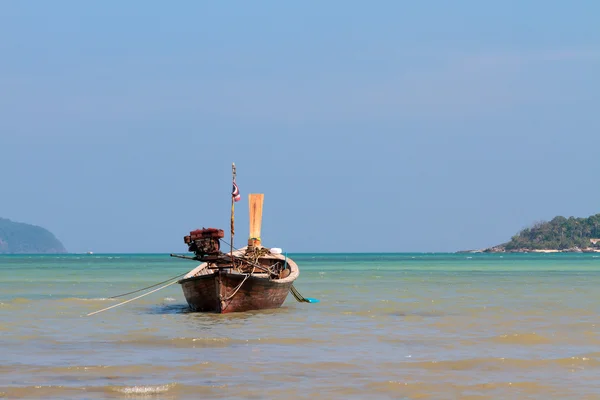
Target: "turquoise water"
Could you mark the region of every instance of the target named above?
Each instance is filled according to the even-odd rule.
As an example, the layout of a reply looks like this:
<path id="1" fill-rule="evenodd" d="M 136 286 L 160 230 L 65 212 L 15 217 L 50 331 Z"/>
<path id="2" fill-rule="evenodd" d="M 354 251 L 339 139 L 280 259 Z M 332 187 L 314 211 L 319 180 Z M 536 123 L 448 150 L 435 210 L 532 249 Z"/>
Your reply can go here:
<path id="1" fill-rule="evenodd" d="M 178 284 L 125 305 L 91 316 L 85 315 L 140 294 L 114 299 L 110 297 L 157 283 L 191 270 L 196 263 L 155 254 L 70 255 L 50 256 L 0 256 L 0 394 L 8 398 L 82 399 L 133 398 L 189 399 L 204 398 L 432 398 L 436 399 L 477 398 L 600 398 L 600 333 L 598 329 L 600 306 L 600 256 L 593 254 L 290 254 L 302 271 L 295 285 L 304 296 L 321 299 L 318 304 L 296 303 L 291 294 L 280 310 L 223 315 L 189 313 Z"/>

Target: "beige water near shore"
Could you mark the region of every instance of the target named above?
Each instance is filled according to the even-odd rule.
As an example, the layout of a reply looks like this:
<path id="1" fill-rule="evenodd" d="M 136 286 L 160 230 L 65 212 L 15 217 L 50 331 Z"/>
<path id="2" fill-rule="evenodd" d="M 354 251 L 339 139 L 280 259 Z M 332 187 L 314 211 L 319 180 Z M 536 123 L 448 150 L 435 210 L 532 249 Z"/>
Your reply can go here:
<path id="1" fill-rule="evenodd" d="M 592 254 L 466 255 L 432 254 L 308 255 L 294 255 L 302 270 L 296 287 L 306 296 L 322 300 L 315 304 L 295 303 L 291 295 L 280 310 L 224 315 L 189 314 L 178 284 L 131 304 L 89 317 L 84 314 L 118 303 L 109 296 L 149 285 L 184 271 L 189 266 L 160 255 L 132 255 L 44 257 L 0 257 L 0 396 L 12 399 L 97 399 L 128 398 L 193 399 L 202 398 L 377 399 L 600 399 L 600 291 L 600 258 Z"/>

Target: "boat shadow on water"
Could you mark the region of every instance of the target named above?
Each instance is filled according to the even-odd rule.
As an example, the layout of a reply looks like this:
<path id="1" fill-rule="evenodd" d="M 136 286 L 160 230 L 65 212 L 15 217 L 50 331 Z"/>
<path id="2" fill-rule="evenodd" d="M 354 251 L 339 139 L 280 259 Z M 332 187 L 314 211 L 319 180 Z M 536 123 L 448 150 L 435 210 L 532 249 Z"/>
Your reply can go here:
<path id="1" fill-rule="evenodd" d="M 146 314 L 167 316 L 171 319 L 177 319 L 177 323 L 187 326 L 191 329 L 198 331 L 209 331 L 226 327 L 240 326 L 248 324 L 255 324 L 267 319 L 279 316 L 286 319 L 288 315 L 294 311 L 294 308 L 282 307 L 275 309 L 259 310 L 231 313 L 201 312 L 194 312 L 186 303 L 178 303 L 174 304 L 165 304 L 148 307 L 142 312 Z"/>
<path id="2" fill-rule="evenodd" d="M 229 313 L 224 314 L 212 312 L 195 312 L 185 303 L 165 303 L 148 306 L 143 313 L 153 315 L 183 314 L 190 318 L 197 319 L 212 319 L 227 320 L 246 319 L 268 315 L 286 315 L 295 309 L 284 306 L 273 309 L 255 310 L 243 312 Z"/>

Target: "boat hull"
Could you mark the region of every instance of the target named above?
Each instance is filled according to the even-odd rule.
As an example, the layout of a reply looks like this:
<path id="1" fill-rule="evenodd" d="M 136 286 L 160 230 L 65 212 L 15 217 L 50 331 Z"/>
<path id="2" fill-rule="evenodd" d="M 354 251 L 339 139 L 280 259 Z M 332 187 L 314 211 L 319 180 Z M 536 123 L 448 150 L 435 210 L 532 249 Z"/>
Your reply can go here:
<path id="1" fill-rule="evenodd" d="M 227 313 L 280 308 L 284 302 L 292 285 L 293 280 L 271 280 L 265 277 L 249 276 L 242 274 L 215 271 L 209 274 L 191 277 L 180 281 L 185 298 L 191 310 L 195 312 Z"/>

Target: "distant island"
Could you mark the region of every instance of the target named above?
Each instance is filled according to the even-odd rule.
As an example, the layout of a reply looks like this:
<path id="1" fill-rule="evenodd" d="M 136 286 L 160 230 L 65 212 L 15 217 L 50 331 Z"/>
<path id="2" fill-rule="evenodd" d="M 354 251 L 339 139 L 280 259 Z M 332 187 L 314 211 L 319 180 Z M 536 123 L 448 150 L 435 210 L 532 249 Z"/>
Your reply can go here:
<path id="1" fill-rule="evenodd" d="M 0 254 L 48 254 L 67 253 L 66 249 L 60 241 L 50 232 L 42 227 L 18 222 L 14 222 L 8 219 L 0 218 Z"/>
<path id="2" fill-rule="evenodd" d="M 586 218 L 581 218 L 557 216 L 548 222 L 537 222 L 532 227 L 524 229 L 511 238 L 509 242 L 481 250 L 475 250 L 461 251 L 461 253 L 476 253 L 483 252 L 487 253 L 510 252 L 542 252 L 546 253 L 557 252 L 600 252 L 600 213 Z"/>

